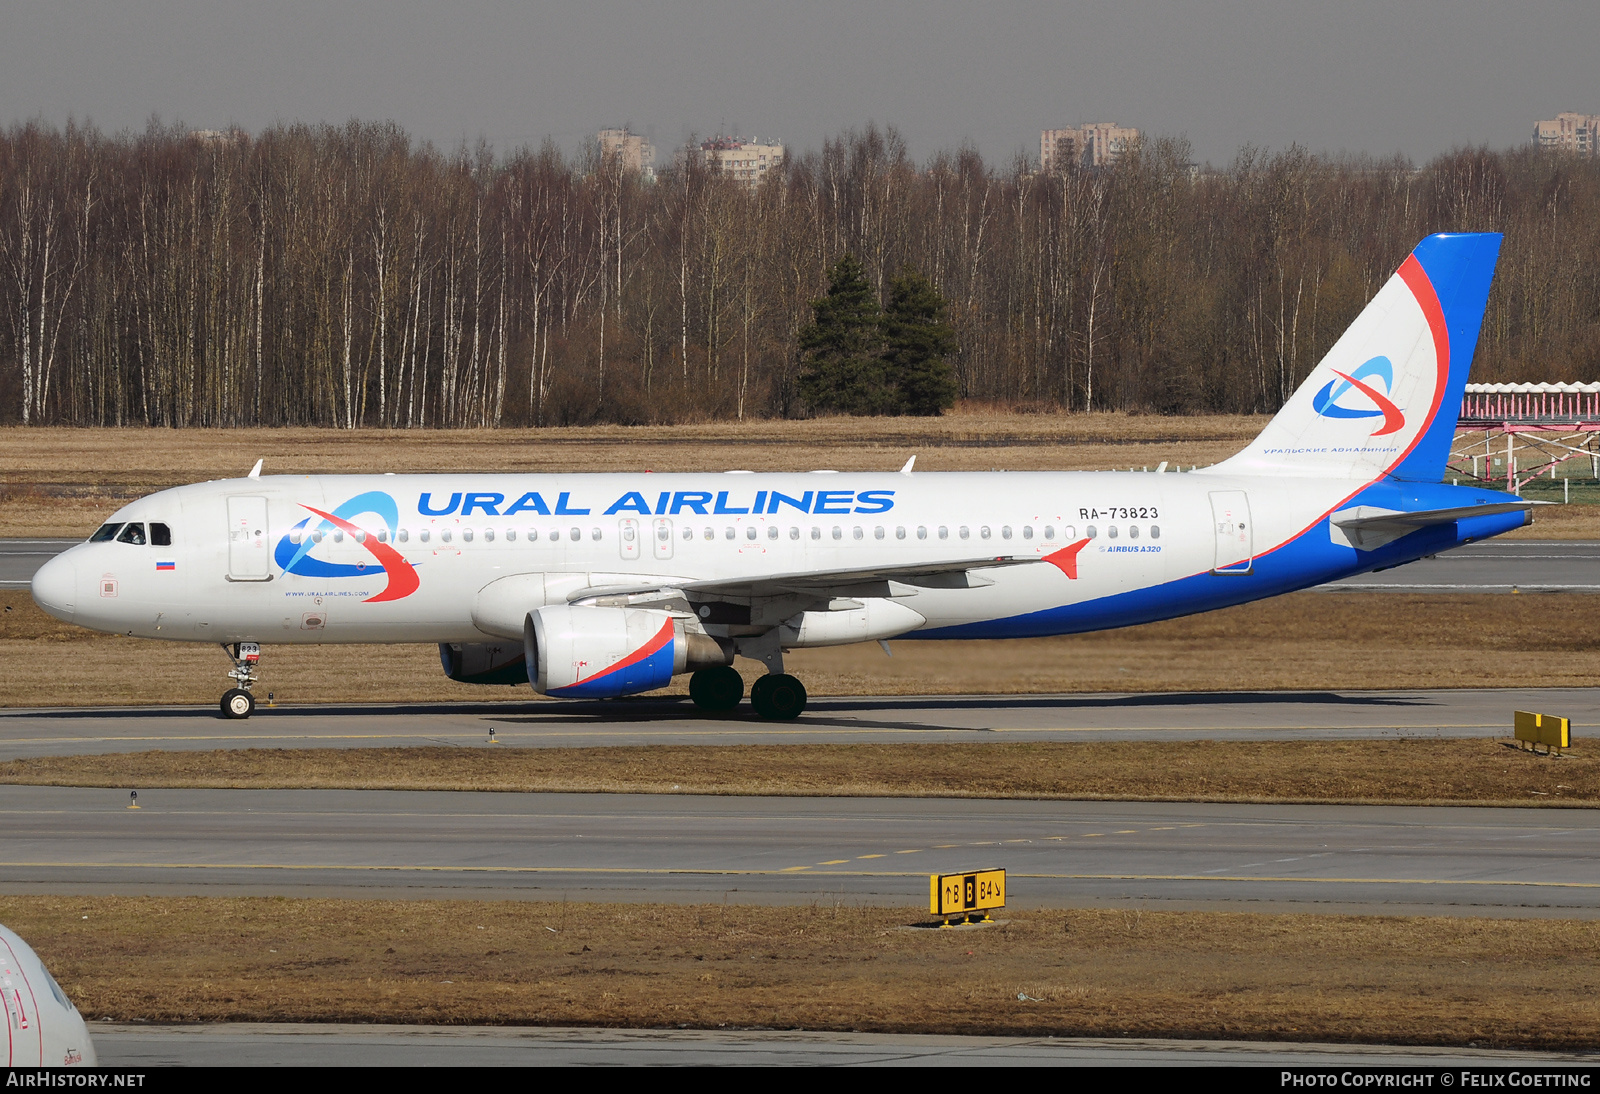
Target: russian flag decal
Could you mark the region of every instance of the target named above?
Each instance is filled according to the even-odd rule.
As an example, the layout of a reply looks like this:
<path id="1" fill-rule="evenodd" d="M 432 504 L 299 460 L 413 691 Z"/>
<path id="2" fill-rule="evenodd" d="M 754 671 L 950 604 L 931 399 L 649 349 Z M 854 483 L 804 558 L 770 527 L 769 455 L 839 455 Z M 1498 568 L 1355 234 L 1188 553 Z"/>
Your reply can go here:
<path id="1" fill-rule="evenodd" d="M 175 561 L 157 561 L 155 565 L 157 571 L 175 571 L 176 567 Z"/>

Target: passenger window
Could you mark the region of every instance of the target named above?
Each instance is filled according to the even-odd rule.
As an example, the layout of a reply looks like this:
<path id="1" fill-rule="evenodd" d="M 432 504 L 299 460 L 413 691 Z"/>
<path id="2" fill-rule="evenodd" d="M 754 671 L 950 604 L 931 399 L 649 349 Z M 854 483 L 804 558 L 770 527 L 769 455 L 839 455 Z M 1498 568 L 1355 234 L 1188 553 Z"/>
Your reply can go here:
<path id="1" fill-rule="evenodd" d="M 694 535 L 692 527 L 686 525 L 683 530 L 682 537 L 685 540 L 692 540 Z"/>
<path id="2" fill-rule="evenodd" d="M 462 531 L 462 541 L 469 543 L 474 539 L 474 530 L 471 528 L 464 528 Z"/>
<path id="3" fill-rule="evenodd" d="M 792 540 L 800 540 L 800 529 L 796 526 L 791 526 L 789 533 L 789 538 Z"/>
<path id="4" fill-rule="evenodd" d="M 552 528 L 549 533 L 549 539 L 553 542 L 559 542 L 561 537 L 560 528 Z"/>
<path id="5" fill-rule="evenodd" d="M 581 529 L 577 527 L 570 528 L 568 538 L 575 543 L 581 541 Z"/>
<path id="6" fill-rule="evenodd" d="M 1150 529 L 1150 538 L 1155 539 L 1160 539 L 1160 530 L 1158 525 L 1152 525 Z"/>
<path id="7" fill-rule="evenodd" d="M 591 537 L 592 541 L 600 541 L 602 538 L 602 529 L 598 527 L 592 528 Z M 576 536 L 572 537 L 576 539 L 580 537 Z"/>
<path id="8" fill-rule="evenodd" d="M 876 526 L 874 532 L 874 538 L 881 540 L 885 538 L 885 530 L 883 526 Z"/>
<path id="9" fill-rule="evenodd" d="M 495 534 L 493 528 L 486 528 L 483 533 L 485 542 L 493 542 L 495 538 Z"/>
<path id="10" fill-rule="evenodd" d="M 917 538 L 924 541 L 927 537 L 927 530 L 925 526 L 919 526 L 917 530 Z"/>
<path id="11" fill-rule="evenodd" d="M 419 541 L 425 543 L 429 542 L 431 535 L 431 529 L 424 528 L 419 531 Z M 320 542 L 322 532 L 318 531 L 313 538 Z"/>
<path id="12" fill-rule="evenodd" d="M 733 540 L 736 535 L 736 530 L 730 526 L 725 529 L 725 538 L 728 540 Z"/>
<path id="13" fill-rule="evenodd" d="M 832 530 L 832 538 L 835 540 L 841 540 L 843 535 L 842 527 L 838 526 L 834 526 Z"/>
<path id="14" fill-rule="evenodd" d="M 980 532 L 981 538 L 986 540 L 991 538 L 992 534 L 989 526 L 982 526 Z"/>
<path id="15" fill-rule="evenodd" d="M 854 526 L 852 534 L 854 539 L 859 540 L 864 539 L 864 532 L 861 526 Z"/>
<path id="16" fill-rule="evenodd" d="M 1092 540 L 1097 538 L 1097 530 L 1095 525 L 1088 525 L 1085 532 L 1087 539 Z"/>
<path id="17" fill-rule="evenodd" d="M 1129 539 L 1135 539 L 1139 538 L 1139 531 L 1137 526 L 1130 526 L 1129 531 Z"/>
<path id="18" fill-rule="evenodd" d="M 1012 528 L 1009 526 L 1002 526 L 1001 532 L 1002 538 L 1008 540 L 1012 538 L 1013 534 Z"/>
<path id="19" fill-rule="evenodd" d="M 406 543 L 409 539 L 409 533 L 407 529 L 401 528 L 396 534 L 397 541 L 401 543 Z"/>
<path id="20" fill-rule="evenodd" d="M 710 541 L 714 539 L 714 529 L 708 526 L 704 531 L 704 538 L 706 541 Z"/>
<path id="21" fill-rule="evenodd" d="M 359 543 L 365 543 L 367 533 L 362 530 L 358 530 L 353 534 L 353 538 Z"/>
<path id="22" fill-rule="evenodd" d="M 1033 530 L 1032 526 L 1023 526 L 1022 531 L 1022 538 L 1026 540 L 1031 540 L 1033 537 Z"/>
<path id="23" fill-rule="evenodd" d="M 335 543 L 342 543 L 344 538 L 344 534 L 342 530 L 336 528 L 333 533 L 333 539 Z M 448 539 L 448 533 L 446 533 L 446 539 Z"/>
<path id="24" fill-rule="evenodd" d="M 970 529 L 966 526 L 960 526 L 958 534 L 960 539 L 966 540 L 970 538 Z"/>
<path id="25" fill-rule="evenodd" d="M 121 533 L 117 538 L 118 542 L 136 545 L 144 545 L 146 542 L 144 526 L 142 523 L 128 523 L 123 529 Z"/>
<path id="26" fill-rule="evenodd" d="M 118 530 L 123 526 L 119 523 L 109 523 L 103 525 L 89 537 L 88 543 L 104 542 L 113 540 Z"/>
<path id="27" fill-rule="evenodd" d="M 767 533 L 767 538 L 770 540 L 776 540 L 779 536 L 780 532 L 778 526 L 769 526 Z"/>
<path id="28" fill-rule="evenodd" d="M 755 540 L 758 536 L 758 529 L 753 525 L 746 527 L 746 536 L 747 540 Z"/>
<path id="29" fill-rule="evenodd" d="M 813 540 L 819 540 L 821 537 L 821 528 L 817 526 L 813 526 L 811 530 L 810 537 Z"/>
<path id="30" fill-rule="evenodd" d="M 1065 526 L 1063 529 L 1063 538 L 1069 541 L 1076 540 L 1076 531 L 1074 526 Z"/>
<path id="31" fill-rule="evenodd" d="M 1107 535 L 1109 539 L 1114 539 L 1118 538 L 1118 531 L 1116 526 L 1112 525 L 1107 527 Z"/>
<path id="32" fill-rule="evenodd" d="M 948 528 L 945 526 L 940 526 L 938 530 L 938 538 L 943 540 L 948 538 Z"/>
<path id="33" fill-rule="evenodd" d="M 164 523 L 152 522 L 149 527 L 151 545 L 159 546 L 172 546 L 172 538 L 169 526 Z"/>
<path id="34" fill-rule="evenodd" d="M 388 543 L 388 534 L 387 530 L 380 530 L 377 536 L 379 543 Z"/>
<path id="35" fill-rule="evenodd" d="M 448 528 L 441 529 L 440 536 L 442 542 L 447 543 L 452 542 L 452 530 Z M 339 537 L 339 533 L 335 533 L 336 542 Z"/>
<path id="36" fill-rule="evenodd" d="M 1043 535 L 1045 539 L 1050 540 L 1054 539 L 1055 535 L 1055 531 L 1054 526 L 1048 525 L 1043 528 Z"/>
<path id="37" fill-rule="evenodd" d="M 904 526 L 897 526 L 896 531 L 896 538 L 903 541 L 906 537 L 906 530 Z"/>

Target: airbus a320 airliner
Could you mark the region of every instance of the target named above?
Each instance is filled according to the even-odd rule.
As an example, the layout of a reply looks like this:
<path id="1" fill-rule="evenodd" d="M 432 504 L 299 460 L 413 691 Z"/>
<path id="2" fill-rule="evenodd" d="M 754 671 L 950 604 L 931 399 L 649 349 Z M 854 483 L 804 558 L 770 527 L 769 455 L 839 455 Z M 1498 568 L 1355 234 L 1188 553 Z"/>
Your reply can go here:
<path id="1" fill-rule="evenodd" d="M 796 718 L 807 702 L 803 684 L 783 671 L 785 650 L 895 638 L 992 639 L 1088 632 L 1206 611 L 1403 563 L 1524 525 L 1531 503 L 1494 491 L 1441 483 L 1502 237 L 1491 233 L 1430 236 L 1415 249 L 1252 444 L 1218 465 L 1181 473 L 914 473 L 910 461 L 899 473 L 505 474 L 261 477 L 259 463 L 249 476 L 165 490 L 124 507 L 88 539 L 40 568 L 31 588 L 39 605 L 62 620 L 129 636 L 221 643 L 236 663 L 220 709 L 234 719 L 251 715 L 261 645 L 273 643 L 437 643 L 445 673 L 463 683 L 522 683 L 550 696 L 603 698 L 651 691 L 688 672 L 692 700 L 707 711 L 731 710 L 745 695 L 735 655 L 762 661 L 768 671 L 750 689 L 751 706 L 765 719 Z"/>

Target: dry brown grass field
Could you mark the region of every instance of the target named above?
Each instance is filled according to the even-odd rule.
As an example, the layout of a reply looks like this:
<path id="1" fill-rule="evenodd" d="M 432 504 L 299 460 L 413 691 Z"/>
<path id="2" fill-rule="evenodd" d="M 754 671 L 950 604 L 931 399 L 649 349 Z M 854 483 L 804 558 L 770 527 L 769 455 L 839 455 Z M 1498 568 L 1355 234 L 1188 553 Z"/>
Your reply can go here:
<path id="1" fill-rule="evenodd" d="M 1600 601 L 1589 595 L 1475 595 L 1306 592 L 1181 619 L 1086 635 L 1007 641 L 893 642 L 891 658 L 872 645 L 795 651 L 786 663 L 814 695 L 1203 691 L 1594 685 L 1600 675 Z M 226 683 L 227 658 L 212 645 L 160 642 L 101 634 L 58 622 L 35 607 L 25 589 L 0 592 L 0 666 L 0 707 L 214 702 Z M 280 704 L 358 701 L 534 702 L 532 689 L 460 685 L 443 676 L 434 646 L 268 646 L 264 650 L 262 692 L 272 692 Z M 759 665 L 740 661 L 749 682 L 760 673 Z M 670 693 L 687 691 L 681 679 Z"/>
<path id="2" fill-rule="evenodd" d="M 1600 760 L 1581 750 L 1554 759 L 1509 747 L 1507 740 L 1401 740 L 1254 742 L 1229 741 L 614 747 L 610 748 L 502 748 L 240 749 L 55 757 L 0 761 L 0 784 L 167 788 L 332 789 L 943 797 L 1099 800 L 1592 806 L 1600 802 Z"/>
<path id="3" fill-rule="evenodd" d="M 198 898 L 3 897 L 0 918 L 32 943 L 88 1019 L 166 1022 L 231 1020 L 675 1027 L 751 1027 L 975 1034 L 1145 1036 L 1590 1049 L 1600 1038 L 1600 925 L 1594 922 L 1075 910 L 1007 912 L 1002 925 L 961 931 L 913 930 L 919 909 L 851 906 L 825 899 L 804 907 L 634 905 Z"/>

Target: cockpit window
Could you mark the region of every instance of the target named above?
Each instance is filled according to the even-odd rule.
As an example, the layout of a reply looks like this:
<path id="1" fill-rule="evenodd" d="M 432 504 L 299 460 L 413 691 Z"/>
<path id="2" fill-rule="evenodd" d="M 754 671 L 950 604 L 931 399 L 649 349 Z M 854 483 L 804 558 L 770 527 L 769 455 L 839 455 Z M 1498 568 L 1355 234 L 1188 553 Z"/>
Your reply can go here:
<path id="1" fill-rule="evenodd" d="M 169 546 L 173 543 L 169 526 L 164 523 L 153 522 L 149 525 L 150 543 L 156 546 Z"/>
<path id="2" fill-rule="evenodd" d="M 120 523 L 108 523 L 103 525 L 89 538 L 88 542 L 94 543 L 111 541 L 122 526 Z"/>
<path id="3" fill-rule="evenodd" d="M 143 546 L 146 542 L 144 524 L 140 522 L 134 522 L 125 525 L 121 533 L 117 538 L 118 542 Z"/>

